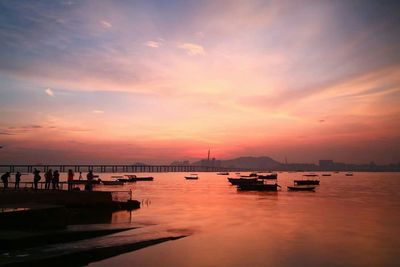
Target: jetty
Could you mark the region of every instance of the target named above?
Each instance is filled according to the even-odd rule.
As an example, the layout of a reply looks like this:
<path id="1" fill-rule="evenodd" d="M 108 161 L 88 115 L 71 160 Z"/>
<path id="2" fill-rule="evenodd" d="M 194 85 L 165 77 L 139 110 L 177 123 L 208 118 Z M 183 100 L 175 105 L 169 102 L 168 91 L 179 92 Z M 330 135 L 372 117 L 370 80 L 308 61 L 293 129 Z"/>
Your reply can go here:
<path id="1" fill-rule="evenodd" d="M 76 172 L 85 172 L 92 171 L 102 173 L 114 173 L 121 172 L 140 173 L 147 172 L 151 173 L 156 172 L 216 172 L 239 171 L 246 171 L 246 169 L 220 167 L 212 166 L 179 165 L 114 165 L 116 164 L 107 165 L 85 164 L 86 165 L 68 164 L 24 164 L 20 165 L 8 164 L 0 165 L 0 172 L 8 171 L 12 173 L 16 172 L 16 171 L 32 173 L 35 168 L 41 171 L 46 171 L 50 169 L 59 170 L 59 172 L 65 172 L 70 169 Z"/>
<path id="2" fill-rule="evenodd" d="M 121 210 L 131 210 L 140 208 L 140 201 L 129 199 L 126 201 L 117 201 L 113 199 L 112 192 L 102 191 L 78 191 L 21 189 L 19 190 L 2 190 L 0 193 L 0 227 L 3 229 L 20 229 L 32 227 L 38 229 L 43 228 L 61 228 L 66 226 L 69 218 L 78 211 L 84 211 L 83 214 L 88 213 L 87 211 L 97 211 L 93 214 L 90 212 L 92 216 L 103 215 L 105 213 L 110 214 L 114 211 Z M 29 225 L 25 224 L 29 221 Z"/>

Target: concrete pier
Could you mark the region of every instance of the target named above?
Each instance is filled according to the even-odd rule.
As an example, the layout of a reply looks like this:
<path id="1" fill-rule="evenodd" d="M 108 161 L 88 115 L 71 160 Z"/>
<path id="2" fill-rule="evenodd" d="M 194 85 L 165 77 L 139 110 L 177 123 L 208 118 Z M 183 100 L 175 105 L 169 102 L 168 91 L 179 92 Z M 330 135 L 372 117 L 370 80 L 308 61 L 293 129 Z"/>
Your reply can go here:
<path id="1" fill-rule="evenodd" d="M 58 170 L 61 172 L 67 172 L 70 168 L 75 172 L 87 172 L 90 170 L 101 173 L 108 172 L 114 173 L 119 172 L 129 172 L 133 173 L 152 172 L 150 173 L 157 172 L 213 172 L 236 171 L 246 171 L 245 169 L 233 168 L 229 168 L 213 166 L 205 166 L 183 165 L 176 166 L 168 165 L 121 165 L 117 164 L 105 165 L 87 164 L 83 165 L 71 164 L 34 164 L 36 165 L 28 164 L 17 165 L 11 164 L 4 164 L 0 166 L 0 172 L 8 171 L 13 173 L 17 171 L 24 172 L 32 173 L 35 168 L 43 172 L 49 170 L 47 169 Z"/>

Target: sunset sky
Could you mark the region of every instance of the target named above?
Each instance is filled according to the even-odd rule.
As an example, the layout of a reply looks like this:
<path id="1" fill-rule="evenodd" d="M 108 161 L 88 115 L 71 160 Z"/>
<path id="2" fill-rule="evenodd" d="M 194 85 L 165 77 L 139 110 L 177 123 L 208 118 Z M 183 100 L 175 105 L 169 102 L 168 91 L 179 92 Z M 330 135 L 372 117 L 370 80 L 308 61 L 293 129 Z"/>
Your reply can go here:
<path id="1" fill-rule="evenodd" d="M 268 1 L 264 0 L 220 1 L 0 1 L 0 147 L 0 163 L 133 163 L 138 161 L 149 163 L 168 163 L 174 160 L 193 160 L 206 157 L 209 147 L 214 158 L 225 159 L 241 156 L 270 156 L 278 161 L 301 162 L 316 162 L 321 159 L 358 163 L 381 163 L 400 162 L 400 1 Z"/>

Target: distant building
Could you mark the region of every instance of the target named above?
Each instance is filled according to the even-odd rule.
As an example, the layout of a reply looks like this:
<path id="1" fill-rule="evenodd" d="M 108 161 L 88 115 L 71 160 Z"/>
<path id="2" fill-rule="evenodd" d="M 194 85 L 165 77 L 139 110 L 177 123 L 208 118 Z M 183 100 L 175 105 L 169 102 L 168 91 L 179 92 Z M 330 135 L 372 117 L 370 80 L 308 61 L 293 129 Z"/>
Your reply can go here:
<path id="1" fill-rule="evenodd" d="M 207 159 L 199 160 L 201 161 L 195 163 L 199 163 L 200 166 L 215 167 L 220 167 L 221 165 L 221 160 L 216 160 L 216 158 L 212 158 L 211 160 Z"/>

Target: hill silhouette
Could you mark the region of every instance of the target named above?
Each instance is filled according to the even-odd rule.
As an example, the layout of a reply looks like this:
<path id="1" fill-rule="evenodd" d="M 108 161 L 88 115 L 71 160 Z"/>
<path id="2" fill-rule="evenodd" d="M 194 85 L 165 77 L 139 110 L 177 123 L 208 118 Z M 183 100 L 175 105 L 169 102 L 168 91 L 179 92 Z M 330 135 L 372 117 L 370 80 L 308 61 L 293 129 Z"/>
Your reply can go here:
<path id="1" fill-rule="evenodd" d="M 282 164 L 267 156 L 258 157 L 254 157 L 249 156 L 245 157 L 241 157 L 233 159 L 227 160 L 221 160 L 221 166 L 226 167 L 248 168 L 251 169 L 274 169 L 278 168 L 282 166 Z"/>
<path id="2" fill-rule="evenodd" d="M 277 169 L 282 167 L 282 163 L 278 162 L 271 158 L 267 156 L 255 157 L 249 156 L 244 157 L 240 157 L 232 159 L 224 160 L 218 160 L 215 162 L 208 162 L 205 160 L 203 160 L 192 163 L 194 165 L 211 165 L 230 168 L 237 168 L 254 169 L 263 170 L 261 169 L 268 170 Z"/>

